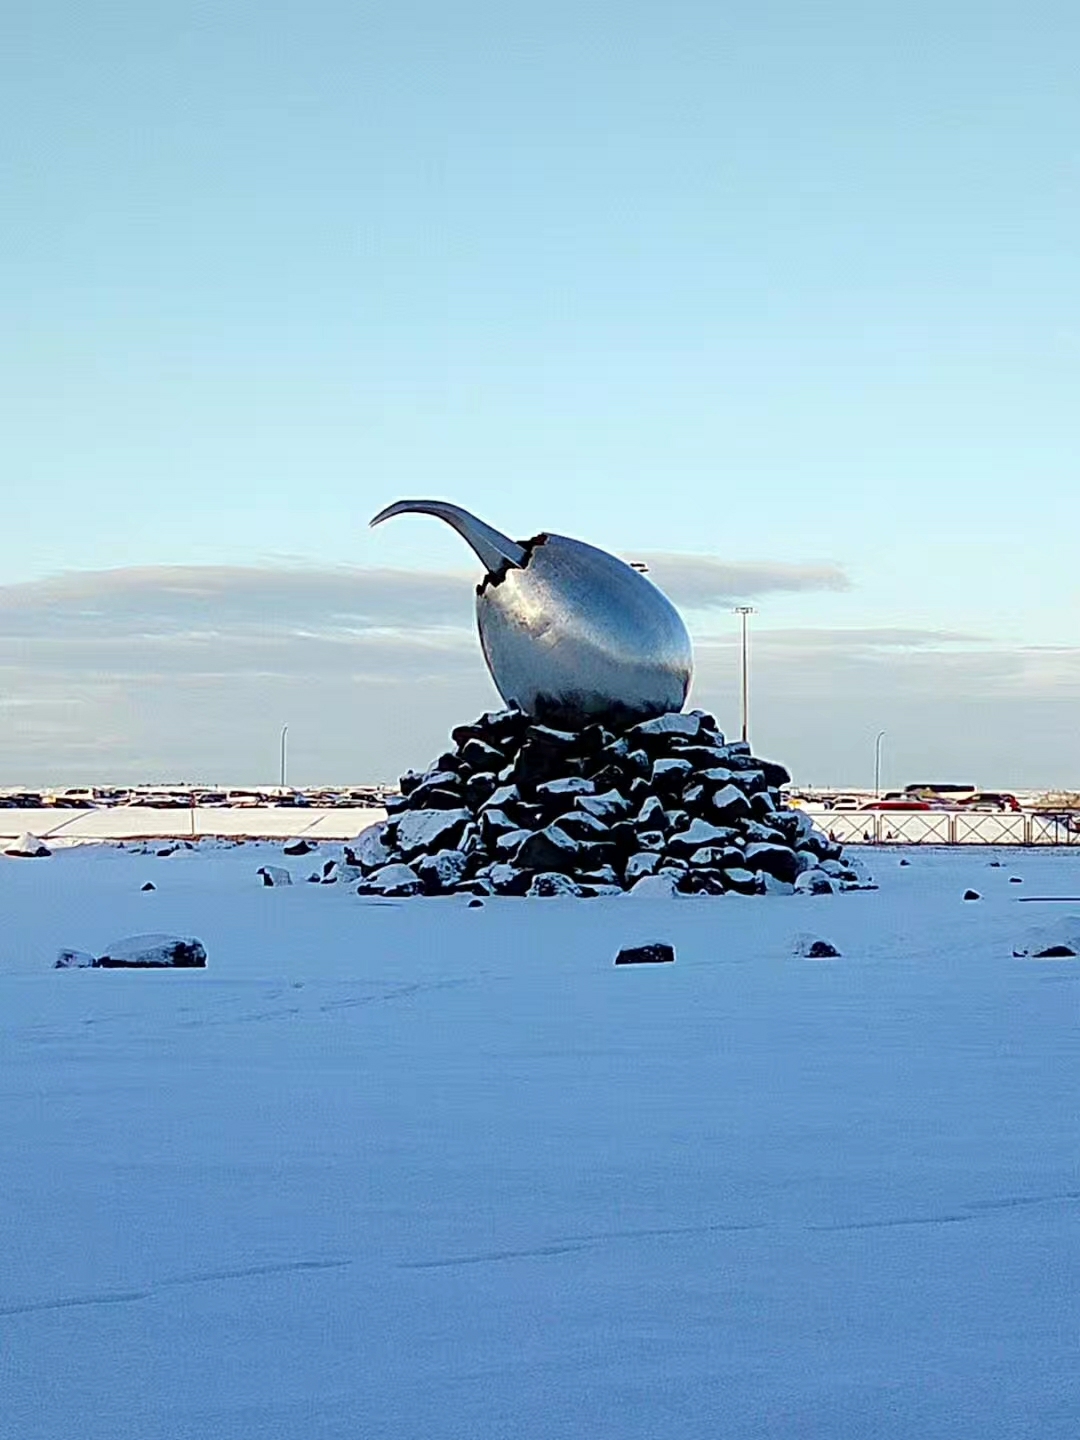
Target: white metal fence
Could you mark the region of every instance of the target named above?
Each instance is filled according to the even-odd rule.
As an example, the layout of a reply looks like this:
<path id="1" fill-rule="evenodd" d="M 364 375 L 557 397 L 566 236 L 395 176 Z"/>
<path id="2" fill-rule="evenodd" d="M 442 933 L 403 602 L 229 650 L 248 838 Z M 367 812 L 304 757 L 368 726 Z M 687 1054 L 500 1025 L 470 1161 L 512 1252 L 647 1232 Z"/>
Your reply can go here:
<path id="1" fill-rule="evenodd" d="M 142 839 L 215 837 L 252 838 L 287 838 L 301 835 L 310 839 L 350 839 L 369 825 L 385 818 L 385 810 L 359 807 L 321 809 L 314 807 L 201 807 L 166 809 L 129 806 L 83 810 L 47 809 L 0 809 L 0 842 L 7 842 L 27 832 L 51 843 L 65 844 Z"/>
<path id="2" fill-rule="evenodd" d="M 282 808 L 268 806 L 245 808 L 200 807 L 196 809 L 155 810 L 142 807 L 120 807 L 73 811 L 57 809 L 17 810 L 0 808 L 0 842 L 9 841 L 27 831 L 49 841 L 60 843 L 208 836 L 278 838 L 303 835 L 313 839 L 347 839 L 386 816 L 383 810 L 358 808 L 320 809 L 314 807 Z M 1080 813 L 1067 818 L 1035 812 L 891 811 L 841 811 L 804 807 L 819 828 L 841 843 L 954 845 L 958 844 L 1080 846 Z"/>
<path id="3" fill-rule="evenodd" d="M 1080 815 L 1064 816 L 1031 811 L 1015 812 L 931 811 L 840 811 L 815 808 L 807 810 L 818 827 L 840 843 L 957 845 L 961 844 L 1051 846 L 1080 846 Z"/>

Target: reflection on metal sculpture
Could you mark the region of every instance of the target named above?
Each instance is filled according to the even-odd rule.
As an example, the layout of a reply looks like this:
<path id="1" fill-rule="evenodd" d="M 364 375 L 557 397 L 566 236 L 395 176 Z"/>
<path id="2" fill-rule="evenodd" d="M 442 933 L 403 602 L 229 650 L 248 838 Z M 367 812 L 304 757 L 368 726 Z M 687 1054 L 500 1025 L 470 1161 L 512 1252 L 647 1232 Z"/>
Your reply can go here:
<path id="1" fill-rule="evenodd" d="M 469 543 L 488 573 L 477 590 L 477 620 L 483 652 L 495 683 L 505 701 L 544 721 L 576 727 L 598 720 L 627 722 L 679 710 L 685 701 L 692 672 L 692 647 L 681 617 L 667 598 L 639 572 L 611 554 L 572 538 L 546 533 L 518 544 L 453 503 L 430 500 L 402 500 L 381 511 L 370 524 L 404 513 L 428 513 L 446 521 Z"/>

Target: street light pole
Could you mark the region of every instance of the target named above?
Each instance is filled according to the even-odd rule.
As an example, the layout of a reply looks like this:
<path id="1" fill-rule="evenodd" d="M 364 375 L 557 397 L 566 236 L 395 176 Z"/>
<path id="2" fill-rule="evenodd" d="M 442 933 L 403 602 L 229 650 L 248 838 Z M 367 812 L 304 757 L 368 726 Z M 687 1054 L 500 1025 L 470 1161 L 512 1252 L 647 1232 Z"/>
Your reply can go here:
<path id="1" fill-rule="evenodd" d="M 280 786 L 283 790 L 286 785 L 287 761 L 287 744 L 288 726 L 287 724 L 282 727 L 280 741 Z"/>
<path id="2" fill-rule="evenodd" d="M 883 729 L 876 735 L 875 744 L 874 783 L 875 799 L 880 798 L 881 743 L 886 733 Z"/>
<path id="3" fill-rule="evenodd" d="M 749 690 L 748 671 L 748 617 L 756 612 L 752 606 L 736 606 L 732 611 L 741 617 L 741 711 L 742 715 L 741 738 L 744 743 L 748 741 Z"/>

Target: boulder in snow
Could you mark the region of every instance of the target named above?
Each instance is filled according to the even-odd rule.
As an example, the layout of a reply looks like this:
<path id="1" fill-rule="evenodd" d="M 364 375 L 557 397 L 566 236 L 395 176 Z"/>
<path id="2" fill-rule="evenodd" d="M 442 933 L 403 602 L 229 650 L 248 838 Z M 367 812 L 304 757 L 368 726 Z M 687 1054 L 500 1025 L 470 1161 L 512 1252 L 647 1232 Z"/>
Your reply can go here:
<path id="1" fill-rule="evenodd" d="M 627 946 L 620 949 L 615 958 L 615 965 L 669 963 L 675 962 L 675 952 L 673 946 L 665 942 L 653 942 L 635 946 Z"/>
<path id="2" fill-rule="evenodd" d="M 750 803 L 742 791 L 732 784 L 724 786 L 714 794 L 709 812 L 713 818 L 726 824 L 748 817 L 752 814 Z"/>
<path id="3" fill-rule="evenodd" d="M 261 878 L 264 887 L 273 887 L 288 886 L 292 884 L 292 874 L 286 867 L 267 865 L 258 869 L 257 873 Z"/>
<path id="4" fill-rule="evenodd" d="M 633 898 L 646 899 L 669 899 L 675 895 L 678 876 L 674 872 L 666 870 L 655 874 L 648 874 L 635 881 L 627 893 Z"/>
<path id="5" fill-rule="evenodd" d="M 794 893 L 814 895 L 832 894 L 834 890 L 833 882 L 827 874 L 818 868 L 811 868 L 804 871 L 798 875 L 794 883 Z"/>
<path id="6" fill-rule="evenodd" d="M 784 844 L 767 843 L 752 843 L 745 848 L 745 859 L 747 868 L 764 871 L 768 875 L 785 882 L 792 884 L 803 867 L 794 852 Z"/>
<path id="7" fill-rule="evenodd" d="M 366 871 L 377 869 L 388 863 L 391 858 L 391 852 L 383 840 L 382 835 L 383 828 L 381 824 L 375 824 L 366 828 L 349 844 L 344 847 L 345 860 L 348 864 Z"/>
<path id="8" fill-rule="evenodd" d="M 398 823 L 396 837 L 397 847 L 404 859 L 408 860 L 417 855 L 454 847 L 471 817 L 468 810 L 461 808 L 415 809 L 404 813 Z"/>
<path id="9" fill-rule="evenodd" d="M 58 953 L 54 968 L 62 969 L 67 968 L 92 968 L 96 963 L 95 957 L 91 953 L 69 948 L 62 948 Z"/>
<path id="10" fill-rule="evenodd" d="M 407 897 L 421 893 L 424 887 L 417 873 L 408 865 L 400 863 L 392 863 L 375 872 L 357 887 L 357 893 L 363 895 L 372 894 L 392 898 Z"/>
<path id="11" fill-rule="evenodd" d="M 464 879 L 468 861 L 467 856 L 458 850 L 445 849 L 425 857 L 416 864 L 415 869 L 427 892 L 434 894 L 442 893 L 450 890 Z"/>
<path id="12" fill-rule="evenodd" d="M 575 797 L 574 804 L 575 809 L 590 815 L 604 823 L 610 823 L 629 814 L 630 806 L 626 800 L 617 790 L 612 789 L 603 793 L 592 795 L 579 795 Z"/>
<path id="13" fill-rule="evenodd" d="M 628 884 L 632 884 L 644 877 L 655 874 L 659 867 L 660 861 L 660 855 L 655 851 L 639 851 L 629 857 L 626 863 L 624 871 L 624 878 Z"/>
<path id="14" fill-rule="evenodd" d="M 677 736 L 695 740 L 701 734 L 703 719 L 701 712 L 670 712 L 634 725 L 628 733 L 628 740 L 632 743 L 646 743 L 660 741 Z"/>
<path id="15" fill-rule="evenodd" d="M 573 868 L 583 857 L 589 847 L 573 839 L 557 825 L 551 825 L 545 829 L 526 836 L 517 851 L 516 860 L 520 866 L 540 872 L 561 871 Z"/>
<path id="16" fill-rule="evenodd" d="M 1013 957 L 1029 957 L 1035 959 L 1066 959 L 1080 957 L 1080 914 L 1071 914 L 1059 918 L 1050 924 L 1029 928 L 1012 947 Z"/>
<path id="17" fill-rule="evenodd" d="M 94 962 L 95 968 L 204 968 L 206 964 L 206 951 L 199 939 L 173 936 L 165 934 L 148 934 L 129 937 L 113 942 Z"/>
<path id="18" fill-rule="evenodd" d="M 800 934 L 795 937 L 793 944 L 793 954 L 798 957 L 814 959 L 837 958 L 841 955 L 839 951 L 830 941 L 808 934 Z"/>
<path id="19" fill-rule="evenodd" d="M 556 897 L 561 896 L 580 897 L 582 892 L 580 887 L 566 875 L 557 872 L 538 873 L 534 878 L 527 892 L 528 897 Z"/>
<path id="20" fill-rule="evenodd" d="M 53 854 L 42 840 L 26 831 L 4 851 L 5 855 L 15 858 L 44 858 Z"/>
<path id="21" fill-rule="evenodd" d="M 697 817 L 686 828 L 674 834 L 668 843 L 669 854 L 687 858 L 700 849 L 721 846 L 731 837 L 731 831 L 725 827 L 719 827 Z"/>
<path id="22" fill-rule="evenodd" d="M 722 871 L 722 878 L 726 889 L 742 894 L 757 894 L 760 888 L 758 878 L 754 873 L 742 866 L 733 866 Z"/>

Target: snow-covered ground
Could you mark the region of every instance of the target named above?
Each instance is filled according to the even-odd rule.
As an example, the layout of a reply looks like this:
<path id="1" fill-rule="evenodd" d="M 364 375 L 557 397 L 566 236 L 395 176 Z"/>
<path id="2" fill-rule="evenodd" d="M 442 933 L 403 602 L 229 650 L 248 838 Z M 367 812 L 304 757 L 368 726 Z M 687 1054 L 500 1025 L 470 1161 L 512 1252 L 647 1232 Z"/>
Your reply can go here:
<path id="1" fill-rule="evenodd" d="M 1012 956 L 1034 926 L 1051 938 L 1077 927 L 1080 904 L 1019 903 L 1033 896 L 1080 895 L 1080 854 L 1048 851 L 895 851 L 866 856 L 880 890 L 827 897 L 673 899 L 363 901 L 338 886 L 261 887 L 257 867 L 286 863 L 299 881 L 322 857 L 286 860 L 271 844 L 154 854 L 89 847 L 0 864 L 0 1426 L 5 1440 L 715 1440 L 1074 1440 L 1080 1429 L 1079 960 Z M 60 945 L 92 951 L 143 930 L 198 935 L 210 954 L 205 972 L 53 971 Z M 613 967 L 618 945 L 655 938 L 676 944 L 675 966 Z M 800 931 L 832 940 L 842 957 L 818 962 L 792 954 Z"/>

